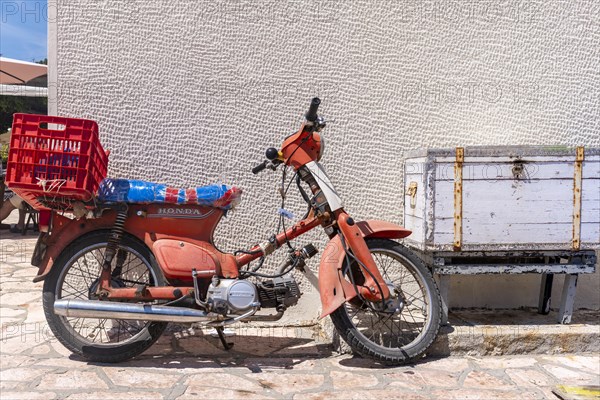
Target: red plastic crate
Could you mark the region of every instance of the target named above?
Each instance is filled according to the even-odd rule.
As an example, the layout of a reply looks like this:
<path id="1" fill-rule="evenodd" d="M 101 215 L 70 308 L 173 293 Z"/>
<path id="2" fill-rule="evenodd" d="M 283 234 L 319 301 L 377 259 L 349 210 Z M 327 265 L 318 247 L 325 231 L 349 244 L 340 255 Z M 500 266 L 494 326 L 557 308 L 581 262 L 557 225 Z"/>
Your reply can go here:
<path id="1" fill-rule="evenodd" d="M 101 146 L 98 135 L 98 126 L 95 121 L 89 120 L 30 114 L 14 114 L 5 181 L 9 188 L 36 209 L 60 208 L 69 210 L 73 201 L 90 201 L 96 192 L 101 181 L 107 176 L 108 155 Z"/>

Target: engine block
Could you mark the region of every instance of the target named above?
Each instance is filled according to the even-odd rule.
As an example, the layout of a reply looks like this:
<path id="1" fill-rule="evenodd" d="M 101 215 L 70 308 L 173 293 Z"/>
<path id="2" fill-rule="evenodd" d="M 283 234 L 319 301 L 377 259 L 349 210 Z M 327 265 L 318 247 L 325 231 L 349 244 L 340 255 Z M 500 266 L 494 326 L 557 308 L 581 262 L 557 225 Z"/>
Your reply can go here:
<path id="1" fill-rule="evenodd" d="M 257 290 L 255 285 L 251 282 L 246 280 L 230 279 L 221 279 L 211 283 L 208 289 L 207 296 L 207 303 L 209 303 L 213 312 L 224 314 L 241 314 L 255 307 L 259 306 Z"/>
<path id="2" fill-rule="evenodd" d="M 264 308 L 277 308 L 280 312 L 296 304 L 301 295 L 300 289 L 294 278 L 290 274 L 285 276 L 263 281 L 259 285 L 258 294 L 261 305 Z"/>

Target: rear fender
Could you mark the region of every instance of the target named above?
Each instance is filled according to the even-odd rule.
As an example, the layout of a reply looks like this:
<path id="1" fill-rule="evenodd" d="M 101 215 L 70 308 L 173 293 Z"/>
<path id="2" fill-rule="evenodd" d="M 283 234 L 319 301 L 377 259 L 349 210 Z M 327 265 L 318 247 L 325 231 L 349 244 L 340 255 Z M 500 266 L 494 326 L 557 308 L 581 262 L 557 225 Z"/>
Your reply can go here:
<path id="1" fill-rule="evenodd" d="M 341 242 L 339 235 L 331 239 L 323 252 L 320 263 L 319 270 L 319 288 L 322 305 L 322 311 L 321 318 L 323 318 L 337 309 L 345 302 L 355 297 L 356 293 L 352 284 L 344 278 L 342 269 L 346 255 Z M 409 236 L 412 232 L 400 226 L 385 221 L 373 220 L 369 220 L 356 223 L 364 238 L 378 238 L 397 239 Z"/>
<path id="2" fill-rule="evenodd" d="M 47 248 L 38 269 L 38 275 L 34 277 L 33 282 L 43 281 L 50 271 L 55 261 L 65 248 L 71 243 L 79 237 L 87 233 L 94 231 L 112 228 L 116 217 L 116 213 L 110 212 L 104 214 L 101 218 L 77 220 L 64 217 L 58 214 L 54 214 L 52 220 L 52 229 L 51 234 L 39 239 L 40 240 L 45 240 Z"/>

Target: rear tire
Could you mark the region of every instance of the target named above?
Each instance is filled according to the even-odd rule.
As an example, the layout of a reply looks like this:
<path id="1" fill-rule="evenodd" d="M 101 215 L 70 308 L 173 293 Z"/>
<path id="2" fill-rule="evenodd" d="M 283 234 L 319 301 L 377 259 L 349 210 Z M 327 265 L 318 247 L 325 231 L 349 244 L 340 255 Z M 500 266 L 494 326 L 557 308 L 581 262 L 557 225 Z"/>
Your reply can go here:
<path id="1" fill-rule="evenodd" d="M 344 304 L 330 315 L 336 330 L 356 354 L 374 359 L 386 364 L 398 365 L 411 361 L 423 355 L 436 338 L 441 324 L 441 300 L 437 286 L 430 271 L 416 255 L 405 247 L 391 240 L 366 238 L 366 242 L 385 281 L 394 285 L 398 290 L 399 294 L 404 300 L 404 305 L 401 311 L 392 315 L 374 311 L 371 304 L 356 297 L 351 301 Z M 357 276 L 357 265 L 354 260 L 350 266 L 344 265 L 345 275 L 354 270 L 353 276 Z"/>
<path id="2" fill-rule="evenodd" d="M 54 311 L 55 299 L 68 298 L 89 300 L 93 298 L 100 274 L 103 254 L 109 237 L 109 231 L 96 231 L 82 236 L 65 248 L 54 264 L 44 283 L 43 306 L 47 321 L 56 338 L 70 351 L 91 361 L 113 363 L 124 361 L 140 354 L 150 347 L 161 335 L 169 323 L 163 322 L 134 321 L 82 318 L 73 318 L 56 315 Z M 123 287 L 130 287 L 140 283 L 150 286 L 165 286 L 165 279 L 153 255 L 144 243 L 125 233 L 119 246 L 119 252 L 126 257 L 120 275 L 114 272 L 118 257 L 113 258 L 113 284 Z"/>

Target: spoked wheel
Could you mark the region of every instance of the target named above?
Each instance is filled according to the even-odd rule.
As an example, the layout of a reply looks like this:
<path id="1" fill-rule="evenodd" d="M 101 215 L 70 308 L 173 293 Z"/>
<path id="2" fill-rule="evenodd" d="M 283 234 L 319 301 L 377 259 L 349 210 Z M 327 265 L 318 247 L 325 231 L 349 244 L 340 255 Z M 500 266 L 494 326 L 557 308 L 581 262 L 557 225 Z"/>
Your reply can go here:
<path id="1" fill-rule="evenodd" d="M 57 259 L 44 283 L 43 305 L 47 321 L 56 338 L 67 348 L 74 353 L 94 361 L 105 362 L 121 362 L 142 353 L 158 339 L 167 326 L 166 322 L 158 322 L 68 317 L 56 315 L 54 311 L 54 300 L 63 299 L 96 300 L 96 293 L 109 235 L 109 231 L 99 231 L 82 236 L 67 247 Z M 124 235 L 116 255 L 112 262 L 112 287 L 134 287 L 139 285 L 156 286 L 165 286 L 165 280 L 152 254 L 145 245 L 129 235 Z"/>
<path id="2" fill-rule="evenodd" d="M 331 314 L 331 318 L 339 334 L 349 345 L 355 353 L 389 364 L 401 364 L 421 356 L 434 341 L 440 328 L 441 314 L 441 301 L 438 289 L 429 270 L 418 257 L 403 246 L 391 240 L 377 239 L 366 239 L 367 244 L 378 267 L 391 292 L 397 294 L 398 312 L 387 312 L 379 311 L 378 305 L 363 300 L 357 297 L 341 306 Z M 360 279 L 364 279 L 359 272 L 357 263 L 353 261 L 343 269 L 348 278 L 351 273 L 356 285 L 361 284 Z"/>

